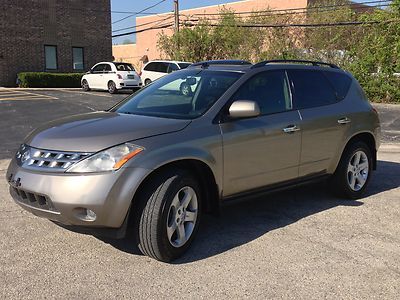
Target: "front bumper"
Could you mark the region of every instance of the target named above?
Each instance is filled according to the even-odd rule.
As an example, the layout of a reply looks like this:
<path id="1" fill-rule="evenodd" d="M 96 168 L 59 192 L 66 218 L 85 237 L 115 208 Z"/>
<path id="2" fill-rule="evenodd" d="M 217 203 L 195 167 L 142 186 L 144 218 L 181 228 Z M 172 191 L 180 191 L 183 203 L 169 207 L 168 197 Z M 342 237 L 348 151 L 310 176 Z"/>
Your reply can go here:
<path id="1" fill-rule="evenodd" d="M 10 193 L 17 204 L 37 216 L 49 219 L 67 226 L 76 226 L 96 228 L 120 228 L 124 223 L 134 195 L 142 180 L 149 174 L 150 170 L 139 168 L 123 168 L 115 172 L 82 175 L 63 173 L 50 173 L 31 171 L 19 167 L 13 158 L 9 166 L 6 177 L 10 185 Z M 83 212 L 90 209 L 97 216 L 93 219 L 85 219 Z"/>

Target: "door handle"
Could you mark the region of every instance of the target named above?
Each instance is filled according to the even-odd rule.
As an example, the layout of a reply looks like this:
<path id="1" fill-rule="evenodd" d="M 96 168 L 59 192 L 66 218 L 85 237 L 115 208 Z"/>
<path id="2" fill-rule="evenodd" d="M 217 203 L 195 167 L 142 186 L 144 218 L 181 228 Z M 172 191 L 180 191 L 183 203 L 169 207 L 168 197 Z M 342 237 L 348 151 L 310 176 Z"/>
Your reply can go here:
<path id="1" fill-rule="evenodd" d="M 289 133 L 293 133 L 301 130 L 300 129 L 298 126 L 294 125 L 290 125 L 282 130 L 284 131 L 282 132 Z"/>
<path id="2" fill-rule="evenodd" d="M 351 122 L 351 120 L 349 118 L 345 117 L 338 119 L 337 123 L 338 122 L 340 124 L 347 124 Z"/>

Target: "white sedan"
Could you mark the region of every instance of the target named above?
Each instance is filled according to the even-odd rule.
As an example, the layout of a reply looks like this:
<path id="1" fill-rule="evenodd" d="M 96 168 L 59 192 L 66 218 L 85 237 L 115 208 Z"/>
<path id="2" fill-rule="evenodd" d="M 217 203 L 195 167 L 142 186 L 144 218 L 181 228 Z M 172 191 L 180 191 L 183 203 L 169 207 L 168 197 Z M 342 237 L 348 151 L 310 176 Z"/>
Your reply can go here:
<path id="1" fill-rule="evenodd" d="M 82 89 L 85 91 L 89 91 L 91 89 L 106 90 L 110 93 L 115 93 L 119 90 L 124 89 L 136 89 L 142 87 L 142 81 L 140 77 L 136 72 L 134 68 L 131 64 L 127 63 L 119 62 L 100 62 L 92 67 L 89 72 L 88 72 L 82 77 L 81 82 Z"/>

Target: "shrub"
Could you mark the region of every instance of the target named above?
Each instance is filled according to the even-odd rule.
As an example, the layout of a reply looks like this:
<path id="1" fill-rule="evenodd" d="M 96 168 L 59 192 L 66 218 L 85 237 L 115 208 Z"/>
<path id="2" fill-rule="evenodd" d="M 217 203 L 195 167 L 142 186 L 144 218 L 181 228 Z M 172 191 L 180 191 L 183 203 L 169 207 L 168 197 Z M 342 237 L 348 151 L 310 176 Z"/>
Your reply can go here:
<path id="1" fill-rule="evenodd" d="M 82 86 L 80 82 L 83 75 L 82 73 L 57 73 L 35 72 L 22 72 L 18 74 L 19 84 L 20 87 L 28 87 L 33 88 L 40 87 L 44 87 L 65 88 L 78 87 Z"/>

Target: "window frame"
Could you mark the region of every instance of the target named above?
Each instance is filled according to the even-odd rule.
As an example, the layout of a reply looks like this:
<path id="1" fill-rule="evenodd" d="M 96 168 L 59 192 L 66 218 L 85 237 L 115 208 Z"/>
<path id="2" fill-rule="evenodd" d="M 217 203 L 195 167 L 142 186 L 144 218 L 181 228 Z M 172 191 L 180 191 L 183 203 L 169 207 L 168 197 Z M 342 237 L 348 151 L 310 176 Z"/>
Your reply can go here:
<path id="1" fill-rule="evenodd" d="M 58 70 L 58 49 L 57 45 L 45 44 L 44 45 L 44 60 L 45 70 L 53 71 Z M 47 68 L 46 57 L 46 47 L 54 47 L 55 49 L 55 56 L 56 68 Z"/>
<path id="2" fill-rule="evenodd" d="M 85 69 L 85 60 L 84 47 L 73 46 L 71 47 L 72 49 L 72 69 L 75 71 L 84 71 Z M 81 49 L 82 51 L 82 69 L 78 69 L 74 68 L 74 49 Z"/>

